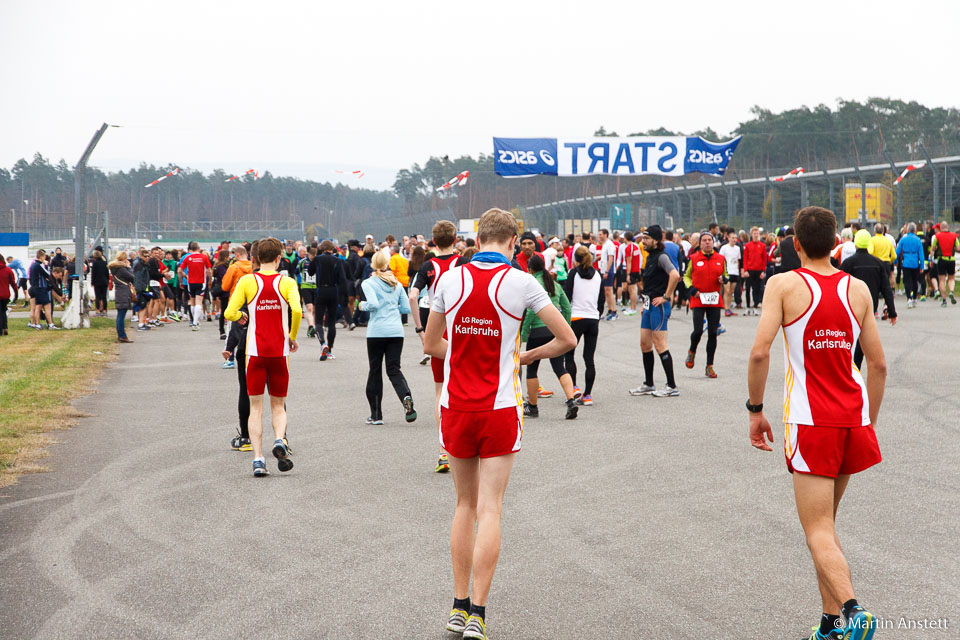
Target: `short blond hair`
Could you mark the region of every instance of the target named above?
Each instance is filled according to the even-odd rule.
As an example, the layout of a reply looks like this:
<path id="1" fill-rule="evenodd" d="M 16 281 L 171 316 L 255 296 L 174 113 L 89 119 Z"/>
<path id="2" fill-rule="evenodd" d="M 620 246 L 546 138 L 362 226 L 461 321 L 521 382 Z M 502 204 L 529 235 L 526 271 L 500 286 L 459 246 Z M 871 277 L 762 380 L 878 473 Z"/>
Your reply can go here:
<path id="1" fill-rule="evenodd" d="M 519 234 L 517 222 L 512 213 L 496 208 L 491 208 L 481 215 L 478 225 L 478 239 L 481 244 L 492 242 L 497 243 L 507 242 Z"/>

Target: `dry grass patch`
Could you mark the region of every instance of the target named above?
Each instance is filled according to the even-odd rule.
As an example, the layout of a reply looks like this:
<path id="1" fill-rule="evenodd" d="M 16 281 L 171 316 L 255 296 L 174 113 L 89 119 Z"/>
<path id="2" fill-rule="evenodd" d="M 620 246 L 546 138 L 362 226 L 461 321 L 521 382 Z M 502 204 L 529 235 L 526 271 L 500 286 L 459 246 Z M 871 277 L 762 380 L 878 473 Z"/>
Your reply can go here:
<path id="1" fill-rule="evenodd" d="M 9 336 L 0 337 L 0 487 L 15 483 L 19 474 L 48 470 L 38 462 L 46 455 L 45 448 L 55 441 L 47 432 L 72 426 L 83 414 L 70 405 L 74 398 L 90 390 L 99 378 L 104 366 L 117 356 L 115 321 L 109 318 L 92 318 L 92 327 L 86 330 L 39 331 L 26 328 L 27 319 L 10 319 Z"/>

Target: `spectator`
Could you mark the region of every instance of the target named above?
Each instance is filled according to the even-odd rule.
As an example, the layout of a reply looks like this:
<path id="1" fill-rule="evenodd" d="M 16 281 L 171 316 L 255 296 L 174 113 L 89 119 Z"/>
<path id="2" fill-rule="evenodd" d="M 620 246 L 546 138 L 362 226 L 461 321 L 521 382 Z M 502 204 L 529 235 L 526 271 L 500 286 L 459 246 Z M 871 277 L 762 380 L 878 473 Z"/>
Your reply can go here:
<path id="1" fill-rule="evenodd" d="M 107 313 L 107 295 L 109 284 L 109 278 L 108 265 L 102 254 L 99 250 L 94 250 L 92 255 L 91 274 L 91 282 L 94 289 L 96 316 L 106 317 Z"/>
<path id="2" fill-rule="evenodd" d="M 13 303 L 15 304 L 18 296 L 18 280 L 13 270 L 8 267 L 2 255 L 0 255 L 0 336 L 4 335 L 8 335 L 7 316 L 7 308 L 12 296 Z"/>
<path id="3" fill-rule="evenodd" d="M 127 337 L 125 329 L 125 320 L 127 312 L 133 307 L 134 275 L 125 251 L 120 251 L 108 266 L 109 270 L 113 277 L 114 285 L 115 304 L 117 312 L 116 328 L 119 343 L 130 343 L 134 342 Z"/>

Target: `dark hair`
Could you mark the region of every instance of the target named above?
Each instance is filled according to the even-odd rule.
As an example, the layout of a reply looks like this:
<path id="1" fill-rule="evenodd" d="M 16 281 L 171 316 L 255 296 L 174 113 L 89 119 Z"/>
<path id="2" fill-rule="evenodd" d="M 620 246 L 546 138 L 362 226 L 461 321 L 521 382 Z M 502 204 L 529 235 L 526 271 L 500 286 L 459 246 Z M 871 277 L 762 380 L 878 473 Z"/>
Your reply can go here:
<path id="1" fill-rule="evenodd" d="M 425 261 L 426 257 L 426 252 L 421 246 L 417 246 L 413 249 L 408 266 L 408 274 L 412 276 L 416 275 Z"/>
<path id="2" fill-rule="evenodd" d="M 634 240 L 634 234 L 630 231 L 626 231 L 624 235 L 624 238 L 629 242 L 633 242 Z"/>
<path id="3" fill-rule="evenodd" d="M 337 248 L 335 244 L 329 240 L 325 240 L 320 243 L 318 251 L 320 253 L 332 252 L 336 252 Z"/>
<path id="4" fill-rule="evenodd" d="M 476 243 L 474 238 L 465 238 L 465 243 L 468 248 L 471 247 L 475 247 Z"/>
<path id="5" fill-rule="evenodd" d="M 822 207 L 810 206 L 799 210 L 795 215 L 794 227 L 787 229 L 787 236 L 792 235 L 795 227 L 796 239 L 800 244 L 805 254 L 811 258 L 817 259 L 828 256 L 836 241 L 836 215 L 831 211 Z"/>
<path id="6" fill-rule="evenodd" d="M 527 262 L 528 271 L 532 274 L 538 272 L 544 272 L 545 268 L 545 262 L 543 258 L 538 255 L 534 254 Z M 552 277 L 547 273 L 543 273 L 542 280 L 544 288 L 551 298 L 556 295 L 555 284 Z"/>

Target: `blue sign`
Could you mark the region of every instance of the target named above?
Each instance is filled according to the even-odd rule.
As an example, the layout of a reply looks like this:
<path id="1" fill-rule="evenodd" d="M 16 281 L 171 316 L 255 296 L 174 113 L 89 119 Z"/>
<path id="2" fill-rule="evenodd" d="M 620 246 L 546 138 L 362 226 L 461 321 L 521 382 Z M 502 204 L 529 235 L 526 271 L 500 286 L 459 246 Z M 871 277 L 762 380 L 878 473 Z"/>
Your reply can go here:
<path id="1" fill-rule="evenodd" d="M 494 138 L 494 154 L 495 172 L 499 175 L 506 177 L 534 175 L 538 174 L 549 175 L 557 175 L 557 138 Z"/>
<path id="2" fill-rule="evenodd" d="M 726 143 L 712 143 L 700 137 L 654 136 L 600 137 L 575 139 L 541 138 L 494 138 L 494 155 L 495 173 L 505 177 L 515 177 L 537 175 L 581 176 L 588 175 L 649 175 L 680 176 L 695 172 L 713 175 L 723 175 L 740 141 L 740 136 Z"/>
<path id="3" fill-rule="evenodd" d="M 0 233 L 0 246 L 6 246 L 10 247 L 17 246 L 29 246 L 29 233 Z"/>

